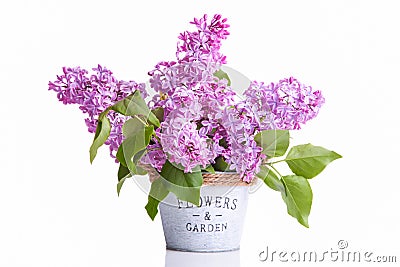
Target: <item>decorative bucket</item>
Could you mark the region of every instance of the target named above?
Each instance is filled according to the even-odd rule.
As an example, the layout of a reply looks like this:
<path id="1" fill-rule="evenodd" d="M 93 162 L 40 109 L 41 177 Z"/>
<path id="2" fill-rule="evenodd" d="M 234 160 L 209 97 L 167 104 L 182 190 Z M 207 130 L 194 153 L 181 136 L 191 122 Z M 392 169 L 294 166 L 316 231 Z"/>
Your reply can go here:
<path id="1" fill-rule="evenodd" d="M 242 182 L 238 174 L 234 173 L 215 173 L 217 174 L 203 173 L 203 185 L 200 191 L 200 205 L 196 206 L 189 202 L 178 200 L 174 194 L 170 193 L 167 197 L 159 206 L 167 249 L 180 251 L 201 252 L 217 252 L 238 250 L 240 247 L 240 243 L 248 199 L 248 193 L 250 184 Z"/>

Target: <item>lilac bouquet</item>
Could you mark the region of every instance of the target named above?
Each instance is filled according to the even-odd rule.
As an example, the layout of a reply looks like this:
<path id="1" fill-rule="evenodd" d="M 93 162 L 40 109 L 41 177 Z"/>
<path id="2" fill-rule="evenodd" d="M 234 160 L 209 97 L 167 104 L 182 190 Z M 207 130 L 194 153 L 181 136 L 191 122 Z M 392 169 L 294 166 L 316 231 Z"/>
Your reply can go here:
<path id="1" fill-rule="evenodd" d="M 275 83 L 251 82 L 241 97 L 232 89 L 229 75 L 220 68 L 227 62 L 220 50 L 222 42 L 229 34 L 227 20 L 216 14 L 209 21 L 206 15 L 190 22 L 194 27 L 195 31 L 186 31 L 179 34 L 175 61 L 161 61 L 148 73 L 150 77 L 149 84 L 154 93 L 151 99 L 145 100 L 149 97 L 144 83 L 117 80 L 111 71 L 99 65 L 91 74 L 85 69 L 63 67 L 63 73 L 53 82 L 49 82 L 49 90 L 55 91 L 59 100 L 66 104 L 78 104 L 83 113 L 87 114 L 85 121 L 89 131 L 95 134 L 90 151 L 90 161 L 94 159 L 100 146 L 104 144 L 109 145 L 110 155 L 119 164 L 117 189 L 118 195 L 125 180 L 134 175 L 146 175 L 149 166 L 155 170 L 146 210 L 153 220 L 158 211 L 158 205 L 170 191 L 181 199 L 198 205 L 202 183 L 202 172 L 238 172 L 242 180 L 249 183 L 256 179 L 262 179 L 267 186 L 281 193 L 290 214 L 307 228 L 313 193 L 307 180 L 319 174 L 330 162 L 341 157 L 339 154 L 321 147 L 308 144 L 291 147 L 289 151 L 289 130 L 299 130 L 307 121 L 316 117 L 324 101 L 322 93 L 292 77 L 286 78 Z M 273 164 L 286 161 L 293 174 L 282 176 Z M 287 155 L 282 159 L 273 159 Z"/>

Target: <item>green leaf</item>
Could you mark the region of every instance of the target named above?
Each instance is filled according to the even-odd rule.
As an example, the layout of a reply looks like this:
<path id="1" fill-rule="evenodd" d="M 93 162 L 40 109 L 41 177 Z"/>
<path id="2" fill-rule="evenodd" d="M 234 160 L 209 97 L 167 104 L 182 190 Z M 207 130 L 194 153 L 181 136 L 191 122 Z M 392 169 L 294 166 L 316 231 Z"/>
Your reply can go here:
<path id="1" fill-rule="evenodd" d="M 134 164 L 136 168 L 136 171 L 133 173 L 139 175 L 144 175 L 148 174 L 147 170 L 146 170 L 143 168 L 138 164 L 140 159 L 147 153 L 147 150 L 142 150 L 135 154 L 132 161 Z"/>
<path id="2" fill-rule="evenodd" d="M 92 163 L 97 153 L 98 148 L 106 141 L 110 133 L 111 129 L 110 123 L 108 119 L 107 120 L 107 115 L 110 110 L 113 110 L 123 115 L 128 116 L 136 116 L 143 117 L 147 121 L 157 127 L 160 127 L 160 123 L 155 114 L 151 112 L 146 103 L 142 98 L 139 91 L 137 89 L 134 93 L 119 101 L 115 104 L 107 109 L 99 115 L 98 123 L 94 140 L 90 148 L 90 162 Z M 142 124 L 146 124 L 147 122 L 141 121 Z"/>
<path id="3" fill-rule="evenodd" d="M 123 132 L 125 139 L 121 144 L 118 149 L 116 156 L 120 163 L 129 169 L 132 173 L 142 175 L 147 173 L 137 167 L 137 163 L 144 154 L 146 148 L 150 141 L 151 136 L 154 132 L 154 125 L 146 126 L 137 118 L 133 118 L 127 121 L 126 121 L 123 127 Z"/>
<path id="4" fill-rule="evenodd" d="M 90 162 L 92 163 L 97 154 L 97 151 L 99 147 L 103 145 L 110 135 L 111 127 L 110 123 L 107 117 L 108 110 L 105 111 L 99 115 L 95 136 L 89 151 L 90 153 Z"/>
<path id="5" fill-rule="evenodd" d="M 117 186 L 117 192 L 118 196 L 120 195 L 120 191 L 124 183 L 127 178 L 128 177 L 126 177 L 122 178 L 122 179 L 118 181 Z"/>
<path id="6" fill-rule="evenodd" d="M 132 173 L 130 172 L 128 168 L 120 163 L 118 172 L 118 176 L 117 191 L 118 196 L 120 195 L 120 191 L 126 179 L 132 177 Z"/>
<path id="7" fill-rule="evenodd" d="M 128 178 L 132 176 L 131 173 L 128 168 L 120 163 L 118 173 L 118 181 L 119 181 L 124 178 Z"/>
<path id="8" fill-rule="evenodd" d="M 119 161 L 120 162 L 131 170 L 130 164 L 134 155 L 140 151 L 146 148 L 145 137 L 145 126 L 140 120 L 136 118 L 132 118 L 125 123 L 123 127 L 123 133 L 125 138 L 119 147 L 116 156 Z"/>
<path id="9" fill-rule="evenodd" d="M 277 174 L 272 170 L 268 167 L 263 165 L 261 166 L 260 167 L 260 172 L 259 172 L 255 175 L 262 180 L 267 186 L 276 191 L 282 192 L 285 193 L 285 188 L 282 182 Z"/>
<path id="10" fill-rule="evenodd" d="M 283 199 L 287 206 L 287 213 L 297 219 L 299 223 L 308 228 L 308 217 L 310 213 L 312 202 L 313 194 L 310 186 L 307 179 L 301 176 L 291 175 L 287 176 L 283 176 L 282 180 L 286 188 L 286 195 L 283 191 L 281 194 Z"/>
<path id="11" fill-rule="evenodd" d="M 145 155 L 147 151 L 144 149 L 135 154 L 132 159 L 126 159 L 124 153 L 121 153 L 117 155 L 124 160 L 123 164 L 126 164 L 126 166 L 133 176 L 134 175 L 146 175 L 147 173 L 147 171 L 141 167 L 138 164 L 141 158 Z"/>
<path id="12" fill-rule="evenodd" d="M 200 188 L 202 184 L 203 180 L 202 176 L 201 171 L 194 171 L 191 173 L 184 173 L 184 171 L 176 167 L 167 160 L 163 167 L 161 171 L 161 176 L 165 178 L 164 185 L 168 191 L 172 192 L 181 200 L 187 201 L 192 203 L 199 206 L 200 196 Z"/>
<path id="13" fill-rule="evenodd" d="M 215 171 L 212 165 L 208 165 L 205 169 L 205 171 L 209 172 L 210 173 L 215 174 Z"/>
<path id="14" fill-rule="evenodd" d="M 222 156 L 220 156 L 215 159 L 215 164 L 212 165 L 212 167 L 213 167 L 215 171 L 219 171 L 223 172 L 229 170 L 229 167 L 228 162 L 227 164 Z"/>
<path id="15" fill-rule="evenodd" d="M 150 143 L 151 137 L 154 133 L 154 126 L 152 125 L 148 126 L 146 126 L 145 129 L 145 142 L 146 146 Z"/>
<path id="16" fill-rule="evenodd" d="M 262 146 L 262 153 L 268 156 L 269 158 L 283 156 L 286 152 L 288 148 L 289 144 L 289 131 L 285 130 L 265 130 L 256 134 L 254 139 L 261 148 Z"/>
<path id="17" fill-rule="evenodd" d="M 152 112 L 157 118 L 161 123 L 164 119 L 164 109 L 160 107 L 159 107 L 153 110 L 152 111 Z"/>
<path id="18" fill-rule="evenodd" d="M 316 146 L 309 144 L 305 144 L 293 147 L 292 147 L 287 156 L 285 160 L 288 165 L 293 172 L 297 175 L 302 176 L 306 178 L 312 178 L 321 173 L 328 164 L 333 161 L 337 159 L 342 157 L 342 156 L 333 151 L 328 150 L 322 147 Z"/>
<path id="19" fill-rule="evenodd" d="M 126 116 L 133 116 L 138 115 L 142 116 L 147 120 L 154 125 L 158 127 L 160 127 L 160 123 L 155 114 L 151 112 L 146 103 L 142 98 L 139 91 L 135 91 L 134 93 L 121 100 L 112 106 L 111 109 Z"/>
<path id="20" fill-rule="evenodd" d="M 165 178 L 159 177 L 159 178 L 153 181 L 151 187 L 148 198 L 148 202 L 145 208 L 149 216 L 153 221 L 158 212 L 158 206 L 161 201 L 167 196 L 169 192 L 165 187 L 163 181 L 161 181 Z"/>
<path id="21" fill-rule="evenodd" d="M 142 131 L 143 133 L 146 126 L 141 120 L 135 117 L 126 121 L 123 126 L 122 129 L 123 134 L 125 138 L 128 138 L 134 136 Z"/>
<path id="22" fill-rule="evenodd" d="M 219 71 L 216 71 L 213 75 L 219 79 L 219 80 L 226 79 L 228 83 L 226 84 L 229 86 L 231 85 L 231 81 L 227 73 L 225 72 L 221 69 L 217 70 Z"/>

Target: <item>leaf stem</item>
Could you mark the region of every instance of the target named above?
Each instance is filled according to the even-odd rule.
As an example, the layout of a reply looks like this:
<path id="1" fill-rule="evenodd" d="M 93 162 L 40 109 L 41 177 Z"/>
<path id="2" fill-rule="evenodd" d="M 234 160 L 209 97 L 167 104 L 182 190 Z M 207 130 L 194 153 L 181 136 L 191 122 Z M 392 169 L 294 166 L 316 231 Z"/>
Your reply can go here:
<path id="1" fill-rule="evenodd" d="M 277 161 L 271 162 L 268 163 L 271 165 L 272 168 L 272 164 L 280 163 L 281 162 L 285 162 L 286 160 L 287 159 L 282 159 Z"/>
<path id="2" fill-rule="evenodd" d="M 141 119 L 138 115 L 134 115 L 135 119 L 136 118 L 142 123 L 146 126 L 149 126 L 149 124 Z"/>
<path id="3" fill-rule="evenodd" d="M 279 178 L 283 177 L 282 176 L 279 172 L 272 164 L 273 163 L 268 163 L 267 165 L 272 168 L 272 169 L 275 173 L 279 175 Z"/>
<path id="4" fill-rule="evenodd" d="M 269 164 L 268 163 L 269 168 L 270 166 L 272 170 L 278 174 L 279 178 L 279 179 L 282 183 L 285 189 L 285 196 L 287 196 L 287 189 L 284 179 L 281 177 L 283 177 L 279 172 L 273 165 Z"/>

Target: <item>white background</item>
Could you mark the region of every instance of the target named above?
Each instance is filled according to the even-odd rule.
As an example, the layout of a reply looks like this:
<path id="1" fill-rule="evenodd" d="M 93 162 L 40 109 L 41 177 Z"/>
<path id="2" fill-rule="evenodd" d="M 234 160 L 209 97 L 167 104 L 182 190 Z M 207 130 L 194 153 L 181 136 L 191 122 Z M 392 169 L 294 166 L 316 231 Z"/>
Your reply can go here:
<path id="1" fill-rule="evenodd" d="M 159 60 L 173 60 L 178 34 L 189 28 L 189 21 L 204 14 L 221 13 L 229 19 L 231 36 L 223 44 L 222 52 L 228 57 L 228 64 L 252 79 L 269 82 L 293 75 L 303 82 L 323 91 L 326 102 L 318 117 L 294 135 L 293 143 L 311 142 L 342 154 L 343 158 L 333 163 L 318 177 L 310 181 L 314 192 L 314 202 L 307 230 L 289 216 L 279 195 L 264 186 L 251 195 L 240 254 L 241 266 L 265 266 L 270 263 L 259 262 L 258 255 L 268 245 L 270 249 L 294 251 L 337 249 L 338 239 L 347 240 L 351 250 L 371 251 L 378 255 L 396 255 L 400 262 L 399 161 L 399 87 L 400 61 L 399 16 L 396 1 L 187 1 L 78 1 L 22 1 L 1 1 L 0 8 L 0 110 L 0 266 L 165 266 L 165 247 L 160 218 L 151 223 L 144 210 L 147 197 L 132 181 L 126 183 L 119 198 L 116 193 L 116 164 L 109 158 L 107 149 L 103 148 L 94 163 L 90 166 L 88 150 L 93 136 L 87 132 L 82 115 L 76 106 L 64 106 L 56 100 L 56 93 L 47 91 L 47 83 L 61 73 L 61 66 L 80 66 L 89 69 L 100 63 L 110 68 L 118 79 L 146 81 L 146 74 Z"/>

